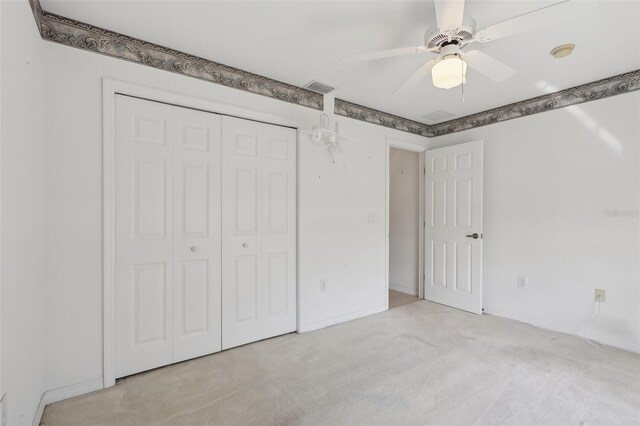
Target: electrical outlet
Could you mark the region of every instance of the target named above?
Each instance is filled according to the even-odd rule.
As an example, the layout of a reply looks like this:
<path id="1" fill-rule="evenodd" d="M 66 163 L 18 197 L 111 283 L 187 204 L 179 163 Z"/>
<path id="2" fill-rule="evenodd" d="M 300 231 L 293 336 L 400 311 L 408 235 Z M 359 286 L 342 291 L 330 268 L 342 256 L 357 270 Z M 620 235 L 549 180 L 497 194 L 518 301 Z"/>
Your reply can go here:
<path id="1" fill-rule="evenodd" d="M 602 303 L 606 303 L 606 290 L 602 289 L 595 289 L 595 301 L 598 302 Z"/>
<path id="2" fill-rule="evenodd" d="M 322 279 L 321 281 L 320 279 L 320 291 L 323 292 L 326 290 L 327 286 L 327 281 L 326 279 Z"/>
<path id="3" fill-rule="evenodd" d="M 517 282 L 517 287 L 521 289 L 526 289 L 528 285 L 528 281 L 527 277 L 519 276 Z"/>

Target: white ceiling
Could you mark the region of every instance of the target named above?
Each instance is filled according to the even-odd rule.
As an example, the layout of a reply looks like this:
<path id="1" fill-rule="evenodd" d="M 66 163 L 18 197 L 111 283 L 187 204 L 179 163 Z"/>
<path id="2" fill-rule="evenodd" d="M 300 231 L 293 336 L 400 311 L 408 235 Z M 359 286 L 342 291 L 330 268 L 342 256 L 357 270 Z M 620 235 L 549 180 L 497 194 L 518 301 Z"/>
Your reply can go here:
<path id="1" fill-rule="evenodd" d="M 464 104 L 459 88 L 449 90 L 435 89 L 428 77 L 411 92 L 394 95 L 393 91 L 429 57 L 428 53 L 355 64 L 341 63 L 342 56 L 364 52 L 422 44 L 426 29 L 435 22 L 433 1 L 180 1 L 42 0 L 45 10 L 299 86 L 315 80 L 337 87 L 336 97 L 411 119 L 431 124 L 420 116 L 441 109 L 462 116 L 532 97 L 640 68 L 640 1 L 599 1 L 593 14 L 582 20 L 568 18 L 562 26 L 544 26 L 539 30 L 475 46 L 517 70 L 516 75 L 505 82 L 495 83 L 472 70 L 468 70 Z M 464 15 L 474 18 L 479 28 L 552 4 L 558 1 L 467 1 Z M 549 50 L 562 43 L 576 43 L 574 55 L 560 60 L 550 57 Z"/>

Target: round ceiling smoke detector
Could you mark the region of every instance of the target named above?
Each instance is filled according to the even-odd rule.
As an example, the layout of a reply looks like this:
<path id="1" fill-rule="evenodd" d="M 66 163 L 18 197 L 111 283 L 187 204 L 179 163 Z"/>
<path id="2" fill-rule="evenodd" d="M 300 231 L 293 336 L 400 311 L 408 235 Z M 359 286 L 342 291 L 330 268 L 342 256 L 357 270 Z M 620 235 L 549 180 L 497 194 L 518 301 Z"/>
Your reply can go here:
<path id="1" fill-rule="evenodd" d="M 575 48 L 575 44 L 564 44 L 556 47 L 551 50 L 550 53 L 554 58 L 558 59 L 566 57 L 573 53 L 573 51 Z"/>

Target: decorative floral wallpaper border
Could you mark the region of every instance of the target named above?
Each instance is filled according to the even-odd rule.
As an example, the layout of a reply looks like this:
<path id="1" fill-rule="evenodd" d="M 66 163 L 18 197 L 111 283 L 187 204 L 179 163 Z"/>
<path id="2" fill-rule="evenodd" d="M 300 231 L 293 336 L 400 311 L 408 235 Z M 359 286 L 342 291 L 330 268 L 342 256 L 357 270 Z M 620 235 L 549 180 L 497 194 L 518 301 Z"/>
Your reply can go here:
<path id="1" fill-rule="evenodd" d="M 397 116 L 343 100 L 336 97 L 334 107 L 334 113 L 340 115 L 358 120 L 376 124 L 398 130 L 429 137 L 431 136 L 430 127 L 429 125 L 418 122 Z"/>
<path id="2" fill-rule="evenodd" d="M 439 136 L 483 126 L 512 119 L 604 98 L 634 91 L 640 89 L 640 70 L 634 71 L 581 85 L 492 109 L 430 126 L 430 136 Z"/>
<path id="3" fill-rule="evenodd" d="M 319 110 L 323 109 L 324 96 L 312 91 L 255 74 L 141 40 L 47 12 L 41 11 L 40 30 L 42 39 L 129 61 L 207 81 Z M 37 20 L 38 8 L 32 6 Z M 30 0 L 32 5 L 38 4 L 38 0 Z"/>
<path id="4" fill-rule="evenodd" d="M 40 33 L 41 33 L 41 24 L 43 13 L 43 11 L 41 5 L 40 0 L 28 0 L 34 16 L 37 27 Z"/>
<path id="5" fill-rule="evenodd" d="M 44 11 L 39 0 L 29 0 L 37 26 L 43 39 L 172 72 L 319 110 L 323 110 L 324 98 L 321 94 L 302 88 L 151 43 Z M 424 124 L 340 99 L 335 99 L 335 114 L 426 137 L 435 137 L 568 106 L 630 92 L 640 89 L 640 69 L 634 71 L 566 89 L 433 125 Z"/>

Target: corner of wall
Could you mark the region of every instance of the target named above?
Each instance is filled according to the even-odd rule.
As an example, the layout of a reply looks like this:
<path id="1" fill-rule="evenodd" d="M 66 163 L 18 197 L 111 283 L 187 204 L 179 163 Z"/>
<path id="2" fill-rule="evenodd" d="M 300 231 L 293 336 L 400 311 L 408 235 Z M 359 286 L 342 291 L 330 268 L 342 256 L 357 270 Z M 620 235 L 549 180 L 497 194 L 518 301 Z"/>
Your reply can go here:
<path id="1" fill-rule="evenodd" d="M 46 237 L 45 220 L 46 181 L 44 177 L 44 117 L 42 111 L 42 94 L 44 90 L 43 43 L 33 24 L 33 13 L 27 1 L 11 2 L 1 1 L 0 6 L 0 48 L 3 52 L 0 67 L 0 90 L 3 94 L 0 109 L 0 139 L 2 155 L 0 159 L 0 245 L 3 249 L 0 258 L 0 279 L 2 283 L 0 298 L 1 330 L 2 343 L 0 357 L 1 388 L 3 393 L 2 415 L 9 425 L 29 425 L 32 421 L 45 386 L 43 367 L 45 363 L 47 333 L 43 328 L 46 305 L 46 269 L 48 265 L 46 250 L 43 243 Z"/>

